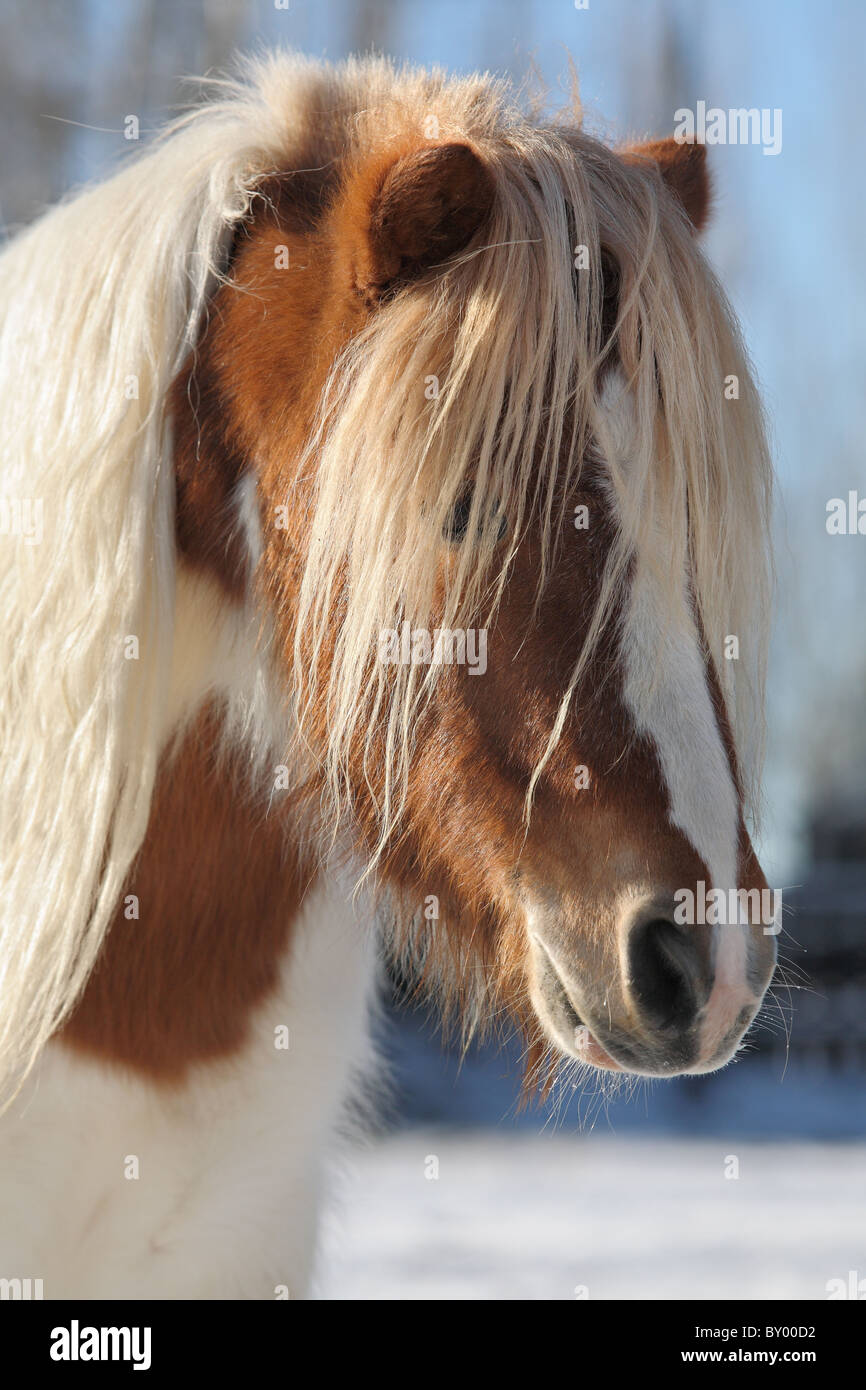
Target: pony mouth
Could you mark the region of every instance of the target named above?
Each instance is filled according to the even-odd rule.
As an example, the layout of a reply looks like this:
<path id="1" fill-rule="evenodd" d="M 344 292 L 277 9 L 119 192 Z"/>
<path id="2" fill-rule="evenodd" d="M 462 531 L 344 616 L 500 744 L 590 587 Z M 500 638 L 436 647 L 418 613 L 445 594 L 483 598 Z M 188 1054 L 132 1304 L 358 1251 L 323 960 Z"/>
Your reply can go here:
<path id="1" fill-rule="evenodd" d="M 600 1069 L 615 1071 L 625 1070 L 621 1064 L 615 1060 L 594 1035 L 589 1025 L 585 1024 L 571 1002 L 570 998 L 563 986 L 563 1004 L 570 1016 L 572 1044 L 568 1049 L 569 1055 L 580 1061 Z"/>
<path id="2" fill-rule="evenodd" d="M 558 1049 L 574 1059 L 602 1070 L 623 1071 L 623 1066 L 613 1058 L 584 1021 L 575 1005 L 549 950 L 540 937 L 533 933 L 533 939 L 542 953 L 541 968 L 537 973 L 537 989 L 539 998 L 535 1009 L 545 1030 Z"/>
<path id="3" fill-rule="evenodd" d="M 570 1053 L 575 1059 L 586 1064 L 602 1070 L 622 1072 L 626 1069 L 610 1055 L 594 1036 L 588 1026 L 584 1025 L 575 1028 L 574 1037 L 574 1044 Z"/>

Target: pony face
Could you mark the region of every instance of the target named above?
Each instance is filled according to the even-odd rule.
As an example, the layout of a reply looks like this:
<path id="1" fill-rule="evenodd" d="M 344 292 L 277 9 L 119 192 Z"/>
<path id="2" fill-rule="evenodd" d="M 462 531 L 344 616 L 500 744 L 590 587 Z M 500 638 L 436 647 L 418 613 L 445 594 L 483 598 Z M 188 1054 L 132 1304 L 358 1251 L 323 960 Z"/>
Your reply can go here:
<path id="1" fill-rule="evenodd" d="M 353 147 L 332 162 L 268 181 L 235 245 L 231 278 L 215 299 L 204 340 L 176 387 L 179 550 L 187 563 L 211 566 L 235 601 L 255 600 L 272 628 L 276 675 L 296 720 L 298 783 L 325 805 L 395 902 L 395 942 L 471 1023 L 507 1012 L 526 1031 L 536 1057 L 546 1047 L 601 1068 L 661 1076 L 712 1069 L 729 1059 L 757 1010 L 775 963 L 774 926 L 753 909 L 766 885 L 745 829 L 764 641 L 767 451 L 745 359 L 723 299 L 694 242 L 709 201 L 702 149 L 667 142 L 618 155 L 572 129 L 499 128 L 480 120 L 467 137 L 429 142 L 405 122 L 374 136 L 360 124 Z M 743 648 L 743 674 L 725 661 L 730 636 Z M 739 394 L 724 398 L 732 374 Z"/>

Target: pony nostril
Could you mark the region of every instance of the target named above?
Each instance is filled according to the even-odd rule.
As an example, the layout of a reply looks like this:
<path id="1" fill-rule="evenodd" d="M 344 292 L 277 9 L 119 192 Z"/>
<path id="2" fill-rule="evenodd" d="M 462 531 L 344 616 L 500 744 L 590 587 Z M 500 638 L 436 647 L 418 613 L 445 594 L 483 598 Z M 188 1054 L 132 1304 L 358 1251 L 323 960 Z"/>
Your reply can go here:
<path id="1" fill-rule="evenodd" d="M 692 1022 L 697 1011 L 697 961 L 694 945 L 679 927 L 664 919 L 654 919 L 634 927 L 628 943 L 631 993 L 644 1018 L 658 1028 L 685 1028 Z"/>

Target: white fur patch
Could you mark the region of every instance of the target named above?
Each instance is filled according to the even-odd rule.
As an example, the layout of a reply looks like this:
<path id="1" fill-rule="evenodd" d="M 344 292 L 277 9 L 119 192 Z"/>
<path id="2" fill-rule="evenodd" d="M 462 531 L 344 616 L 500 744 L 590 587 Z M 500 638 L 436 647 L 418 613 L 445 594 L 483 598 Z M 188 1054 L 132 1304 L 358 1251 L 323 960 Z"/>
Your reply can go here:
<path id="1" fill-rule="evenodd" d="M 625 668 L 624 698 L 638 732 L 654 743 L 669 794 L 671 822 L 685 835 L 707 867 L 712 886 L 726 890 L 737 887 L 738 859 L 739 799 L 712 700 L 697 626 L 691 609 L 686 572 L 662 588 L 657 576 L 666 573 L 658 539 L 649 527 L 643 531 L 634 557 L 633 581 L 620 644 Z M 731 994 L 745 995 L 748 926 L 716 927 L 715 983 L 705 1010 L 702 1053 L 732 1022 Z M 627 467 L 634 426 L 632 400 L 617 372 L 608 382 L 600 402 L 620 462 Z"/>
<path id="2" fill-rule="evenodd" d="M 350 882 L 329 876 L 327 886 L 313 891 L 298 921 L 278 992 L 258 1011 L 247 1047 L 229 1060 L 200 1066 L 182 1089 L 163 1089 L 52 1042 L 16 1105 L 0 1120 L 0 1278 L 42 1278 L 45 1298 L 274 1299 L 282 1285 L 294 1299 L 309 1293 L 322 1184 L 349 1104 L 363 1099 L 373 1058 L 368 1021 L 376 969 L 372 934 L 353 916 Z M 288 1049 L 275 1047 L 275 1028 L 288 1027 Z"/>
<path id="3" fill-rule="evenodd" d="M 267 618 L 250 605 L 229 604 L 211 577 L 179 564 L 176 587 L 174 639 L 168 694 L 163 712 L 160 746 L 183 731 L 210 696 L 219 695 L 228 699 L 227 719 L 231 737 L 247 746 L 258 761 L 282 762 L 295 742 L 291 711 L 272 664 Z"/>
<path id="4" fill-rule="evenodd" d="M 238 523 L 245 543 L 250 573 L 254 573 L 262 557 L 264 544 L 257 494 L 257 481 L 254 473 L 248 472 L 242 477 L 235 491 L 235 503 L 237 510 Z"/>

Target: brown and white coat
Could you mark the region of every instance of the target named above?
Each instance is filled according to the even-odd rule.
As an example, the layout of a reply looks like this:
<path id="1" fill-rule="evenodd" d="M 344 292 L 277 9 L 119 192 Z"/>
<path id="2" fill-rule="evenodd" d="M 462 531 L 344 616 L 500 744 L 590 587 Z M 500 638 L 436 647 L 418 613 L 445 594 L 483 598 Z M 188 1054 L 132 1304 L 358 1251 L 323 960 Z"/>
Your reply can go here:
<path id="1" fill-rule="evenodd" d="M 281 56 L 253 68 L 246 84 L 186 117 L 137 163 L 44 218 L 0 257 L 3 487 L 46 500 L 44 547 L 2 555 L 2 893 L 0 1056 L 15 1102 L 1 1122 L 0 1274 L 43 1277 L 47 1296 L 264 1297 L 308 1291 L 318 1205 L 330 1155 L 374 1068 L 368 1028 L 379 940 L 401 955 L 467 1030 L 506 1018 L 526 1036 L 531 1080 L 543 1077 L 550 1057 L 658 1076 L 707 1070 L 727 1062 L 755 1014 L 773 968 L 773 928 L 747 917 L 680 930 L 672 913 L 676 891 L 765 887 L 746 826 L 757 767 L 767 608 L 769 466 L 757 399 L 731 316 L 695 242 L 709 205 L 703 149 L 664 141 L 615 153 L 581 133 L 575 117 L 547 124 L 523 116 L 497 84 L 352 63 L 336 69 Z M 377 662 L 377 634 L 403 623 L 430 629 L 486 628 L 487 670 Z M 723 660 L 730 633 L 743 648 L 739 671 Z"/>

